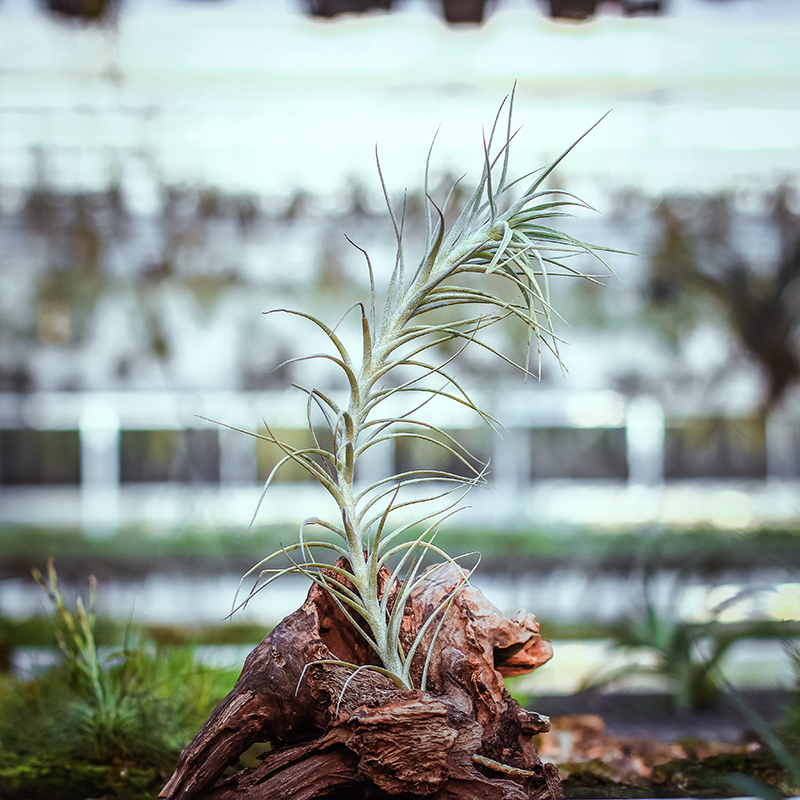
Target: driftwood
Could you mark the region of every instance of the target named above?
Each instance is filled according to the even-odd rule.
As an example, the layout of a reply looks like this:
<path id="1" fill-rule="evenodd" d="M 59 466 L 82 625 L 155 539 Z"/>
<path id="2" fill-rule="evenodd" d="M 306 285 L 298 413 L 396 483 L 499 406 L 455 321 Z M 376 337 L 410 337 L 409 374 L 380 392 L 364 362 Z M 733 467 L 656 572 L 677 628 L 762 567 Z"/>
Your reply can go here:
<path id="1" fill-rule="evenodd" d="M 359 665 L 374 664 L 374 656 L 323 588 L 313 585 L 303 606 L 280 623 L 248 657 L 237 683 L 182 754 L 175 772 L 160 794 L 171 800 L 287 800 L 430 797 L 434 800 L 517 800 L 558 797 L 560 786 L 555 766 L 541 763 L 530 737 L 549 728 L 548 718 L 523 710 L 507 691 L 502 678 L 528 672 L 551 658 L 552 646 L 541 639 L 534 615 L 519 614 L 508 620 L 474 587 L 464 586 L 461 571 L 451 564 L 430 568 L 404 608 L 402 636 L 407 649 L 426 619 L 455 589 L 455 595 L 438 634 L 431 624 L 412 664 L 413 685 L 420 686 L 425 655 L 431 650 L 425 691 L 403 692 L 378 672 L 315 662 L 336 659 Z M 268 742 L 271 747 L 259 764 L 222 779 L 223 772 L 254 744 Z M 383 574 L 384 592 L 390 576 Z"/>

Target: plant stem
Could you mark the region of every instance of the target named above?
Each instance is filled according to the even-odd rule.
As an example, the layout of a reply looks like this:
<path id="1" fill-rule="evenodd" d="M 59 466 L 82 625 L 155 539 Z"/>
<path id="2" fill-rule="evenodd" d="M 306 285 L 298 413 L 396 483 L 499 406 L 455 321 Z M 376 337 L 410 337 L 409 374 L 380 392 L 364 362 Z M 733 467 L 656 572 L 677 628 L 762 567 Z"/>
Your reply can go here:
<path id="1" fill-rule="evenodd" d="M 492 231 L 492 226 L 487 224 L 443 258 L 436 258 L 428 276 L 420 272 L 405 291 L 399 303 L 384 316 L 374 346 L 362 353 L 362 361 L 356 388 L 352 388 L 348 410 L 343 420 L 337 458 L 337 482 L 344 502 L 341 510 L 348 548 L 353 583 L 364 605 L 366 621 L 374 640 L 378 656 L 399 687 L 408 690 L 413 688 L 408 678 L 404 677 L 403 663 L 396 643 L 392 639 L 386 614 L 381 608 L 377 575 L 372 573 L 368 564 L 368 555 L 364 549 L 364 538 L 354 497 L 355 462 L 357 458 L 359 439 L 367 422 L 372 389 L 387 365 L 390 356 L 396 350 L 404 329 L 434 287 L 446 279 L 456 267 L 485 244 Z M 370 331 L 371 338 L 376 331 Z"/>

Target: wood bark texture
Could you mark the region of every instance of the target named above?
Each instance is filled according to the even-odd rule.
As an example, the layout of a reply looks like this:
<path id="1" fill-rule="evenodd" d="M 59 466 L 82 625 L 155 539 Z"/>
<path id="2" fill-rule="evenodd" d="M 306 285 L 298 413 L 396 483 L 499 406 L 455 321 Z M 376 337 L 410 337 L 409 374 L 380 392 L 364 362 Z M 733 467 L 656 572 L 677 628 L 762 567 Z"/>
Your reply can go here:
<path id="1" fill-rule="evenodd" d="M 430 652 L 425 689 L 405 693 L 378 672 L 316 662 L 334 659 L 360 665 L 376 664 L 374 655 L 323 588 L 313 585 L 303 606 L 281 622 L 247 658 L 239 680 L 180 756 L 177 769 L 159 796 L 173 800 L 289 800 L 429 797 L 433 800 L 523 800 L 560 797 L 558 770 L 540 760 L 530 737 L 550 728 L 547 718 L 521 708 L 510 696 L 502 678 L 527 673 L 552 657 L 552 646 L 541 638 L 534 615 L 521 613 L 508 620 L 474 587 L 464 584 L 463 572 L 450 563 L 429 568 L 404 607 L 402 637 L 406 651 L 427 619 L 449 595 L 453 598 L 441 625 L 430 624 L 411 664 L 415 687 L 421 685 L 426 653 Z M 269 742 L 270 748 L 257 765 L 222 776 L 252 744 Z M 388 587 L 389 573 L 383 572 L 383 591 L 397 592 L 397 585 Z"/>

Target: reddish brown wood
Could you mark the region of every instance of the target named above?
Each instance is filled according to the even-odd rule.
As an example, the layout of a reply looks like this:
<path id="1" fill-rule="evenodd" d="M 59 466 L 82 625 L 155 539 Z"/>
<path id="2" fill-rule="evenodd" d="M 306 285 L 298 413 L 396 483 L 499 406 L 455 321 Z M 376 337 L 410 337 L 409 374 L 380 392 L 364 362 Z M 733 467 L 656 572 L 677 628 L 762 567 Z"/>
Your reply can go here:
<path id="1" fill-rule="evenodd" d="M 456 591 L 442 626 L 430 625 L 411 667 L 415 685 L 420 686 L 426 654 L 431 654 L 425 691 L 403 692 L 379 673 L 314 662 L 337 659 L 360 665 L 375 664 L 374 655 L 324 590 L 314 585 L 302 607 L 280 623 L 248 657 L 238 682 L 182 754 L 176 770 L 160 795 L 171 800 L 310 800 L 317 797 L 376 798 L 430 797 L 439 800 L 516 800 L 559 796 L 558 772 L 539 760 L 530 737 L 549 728 L 547 719 L 521 708 L 508 694 L 502 677 L 526 673 L 551 658 L 552 647 L 541 639 L 534 616 L 521 614 L 507 620 L 476 588 L 465 586 L 463 572 L 449 563 L 429 569 L 404 608 L 402 636 L 407 648 L 437 606 Z M 270 742 L 272 747 L 259 764 L 219 781 L 224 770 L 255 742 Z M 382 574 L 384 587 L 390 575 Z M 484 757 L 480 765 L 472 757 Z"/>

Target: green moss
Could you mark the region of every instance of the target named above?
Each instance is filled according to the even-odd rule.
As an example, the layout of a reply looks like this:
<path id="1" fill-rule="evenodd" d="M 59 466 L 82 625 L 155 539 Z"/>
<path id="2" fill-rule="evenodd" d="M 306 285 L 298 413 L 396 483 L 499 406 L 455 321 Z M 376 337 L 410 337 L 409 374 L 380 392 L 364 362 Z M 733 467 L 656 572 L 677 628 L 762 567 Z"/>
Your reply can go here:
<path id="1" fill-rule="evenodd" d="M 610 766 L 597 758 L 587 762 L 559 764 L 559 769 L 563 772 L 568 770 L 569 774 L 562 782 L 562 788 L 564 796 L 567 800 L 587 798 L 642 798 L 668 796 L 660 793 L 652 787 L 617 782 L 610 777 Z"/>
<path id="2" fill-rule="evenodd" d="M 584 763 L 559 765 L 560 770 L 570 772 L 563 782 L 564 797 L 568 800 L 583 798 L 656 798 L 665 797 L 724 798 L 741 796 L 742 791 L 737 782 L 737 776 L 748 776 L 760 785 L 781 795 L 796 794 L 796 787 L 792 787 L 787 774 L 775 757 L 768 753 L 754 754 L 721 754 L 698 760 L 681 759 L 654 767 L 649 782 L 643 780 L 640 785 L 615 782 L 609 775 L 609 766 L 598 759 Z"/>
<path id="3" fill-rule="evenodd" d="M 711 798 L 736 796 L 741 794 L 741 790 L 736 784 L 736 776 L 745 775 L 780 793 L 795 794 L 787 771 L 771 753 L 759 753 L 755 754 L 720 754 L 697 760 L 681 759 L 654 768 L 650 779 L 658 785 L 671 788 L 686 796 L 701 798 Z"/>
<path id="4" fill-rule="evenodd" d="M 0 796 L 5 800 L 83 800 L 90 797 L 117 798 L 121 800 L 151 800 L 165 783 L 168 776 L 154 768 L 145 769 L 127 764 L 96 764 L 46 756 L 20 756 L 0 753 Z"/>

